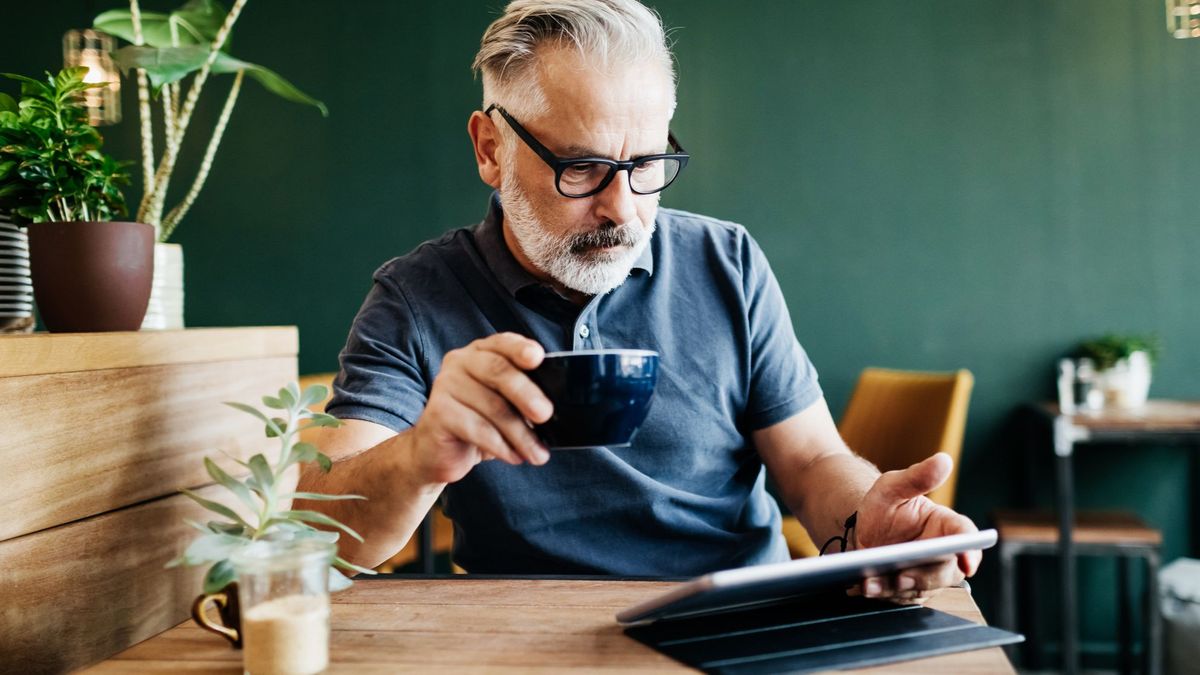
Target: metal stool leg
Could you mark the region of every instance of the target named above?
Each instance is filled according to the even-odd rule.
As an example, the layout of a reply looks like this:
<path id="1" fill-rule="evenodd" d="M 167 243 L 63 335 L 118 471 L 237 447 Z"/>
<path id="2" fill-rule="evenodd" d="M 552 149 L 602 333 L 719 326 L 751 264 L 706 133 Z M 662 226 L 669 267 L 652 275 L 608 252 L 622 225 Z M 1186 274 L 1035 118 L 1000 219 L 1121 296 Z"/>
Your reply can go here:
<path id="1" fill-rule="evenodd" d="M 1000 577 L 1001 588 L 1000 599 L 1001 604 L 998 616 L 1001 629 L 1016 631 L 1016 571 L 1015 567 L 1016 547 L 1002 541 L 998 547 L 999 551 Z M 1004 648 L 1011 662 L 1016 663 L 1018 655 L 1018 645 L 1009 645 Z"/>
<path id="2" fill-rule="evenodd" d="M 1162 617 L 1158 584 L 1158 575 L 1160 563 L 1159 553 L 1156 548 L 1147 552 L 1145 559 L 1146 564 L 1145 603 L 1146 641 L 1144 657 L 1146 661 L 1145 670 L 1150 675 L 1162 675 L 1163 669 L 1163 634 Z"/>
<path id="3" fill-rule="evenodd" d="M 1118 659 L 1119 672 L 1123 675 L 1131 675 L 1133 671 L 1133 644 L 1132 611 L 1130 600 L 1130 567 L 1128 557 L 1119 553 L 1115 556 L 1117 583 L 1118 639 L 1119 646 Z"/>

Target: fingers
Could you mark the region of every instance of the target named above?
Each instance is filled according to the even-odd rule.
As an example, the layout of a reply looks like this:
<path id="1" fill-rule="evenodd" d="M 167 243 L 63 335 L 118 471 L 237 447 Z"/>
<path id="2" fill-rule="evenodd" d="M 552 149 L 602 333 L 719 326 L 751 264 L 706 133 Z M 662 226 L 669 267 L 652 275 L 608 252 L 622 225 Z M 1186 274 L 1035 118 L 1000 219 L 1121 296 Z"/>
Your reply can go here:
<path id="1" fill-rule="evenodd" d="M 885 473 L 877 480 L 884 493 L 884 498 L 889 501 L 898 501 L 915 498 L 927 494 L 942 484 L 949 476 L 953 467 L 953 461 L 946 453 L 938 453 L 905 469 Z"/>
<path id="2" fill-rule="evenodd" d="M 552 403 L 524 371 L 539 365 L 544 357 L 544 350 L 538 343 L 511 333 L 501 333 L 473 343 L 459 356 L 456 352 L 455 365 L 460 365 L 474 379 L 498 393 L 514 406 L 524 418 L 536 423 L 542 423 L 549 419 L 553 411 Z"/>
<path id="3" fill-rule="evenodd" d="M 958 567 L 955 558 L 945 558 L 939 563 L 906 569 L 893 575 L 871 577 L 863 580 L 859 587 L 862 595 L 869 598 L 909 598 L 916 597 L 923 593 L 960 584 L 965 577 Z"/>
<path id="4" fill-rule="evenodd" d="M 901 604 L 923 604 L 929 599 L 935 596 L 941 589 L 936 590 L 920 591 L 907 591 L 897 592 L 887 597 L 887 600 Z M 862 585 L 856 585 L 846 590 L 846 595 L 853 597 L 863 597 Z"/>
<path id="5" fill-rule="evenodd" d="M 492 351 L 506 357 L 522 370 L 529 370 L 539 366 L 544 358 L 544 348 L 537 342 L 515 333 L 499 333 L 473 342 L 470 347 Z"/>
<path id="6" fill-rule="evenodd" d="M 507 443 L 496 427 L 473 409 L 452 399 L 443 409 L 444 414 L 440 415 L 443 419 L 441 423 L 450 434 L 461 442 L 476 447 L 485 458 L 495 458 L 514 465 L 521 464 L 523 460 Z"/>
<path id="7" fill-rule="evenodd" d="M 982 550 L 970 550 L 957 555 L 957 566 L 961 573 L 966 577 L 974 576 L 982 560 Z M 947 519 L 944 531 L 946 535 L 978 532 L 978 528 L 968 517 L 951 511 L 952 516 Z"/>
<path id="8" fill-rule="evenodd" d="M 498 434 L 489 434 L 489 439 L 494 445 L 497 441 L 503 444 L 502 453 L 519 456 L 521 460 L 540 465 L 549 460 L 549 452 L 542 445 L 533 431 L 508 400 L 469 376 L 453 373 L 447 388 L 448 392 L 458 403 L 474 412 Z M 502 457 L 501 453 L 492 453 Z"/>
<path id="9" fill-rule="evenodd" d="M 419 455 L 423 473 L 435 482 L 452 482 L 459 479 L 482 459 L 496 458 L 511 464 L 527 462 L 544 465 L 550 454 L 541 444 L 527 421 L 545 422 L 553 412 L 552 404 L 524 371 L 536 367 L 544 359 L 544 350 L 537 342 L 512 333 L 503 333 L 479 340 L 445 355 L 422 416 L 415 426 L 423 451 Z"/>

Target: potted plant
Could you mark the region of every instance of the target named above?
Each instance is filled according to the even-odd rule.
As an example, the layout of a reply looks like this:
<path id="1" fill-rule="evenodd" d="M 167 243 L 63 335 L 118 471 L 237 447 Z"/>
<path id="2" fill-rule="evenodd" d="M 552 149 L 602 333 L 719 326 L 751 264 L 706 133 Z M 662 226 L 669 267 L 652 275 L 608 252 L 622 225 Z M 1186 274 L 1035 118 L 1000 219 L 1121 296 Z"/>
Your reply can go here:
<path id="1" fill-rule="evenodd" d="M 206 456 L 204 464 L 208 474 L 237 500 L 237 507 L 204 498 L 190 490 L 182 489 L 183 493 L 221 518 L 203 523 L 189 520 L 188 524 L 200 532 L 181 555 L 167 566 L 210 564 L 201 593 L 193 607 L 193 616 L 202 627 L 214 629 L 203 616 L 205 602 L 217 594 L 222 623 L 240 636 L 235 571 L 230 559 L 235 552 L 263 540 L 301 541 L 309 538 L 336 544 L 339 532 L 317 529 L 314 524 L 332 528 L 361 541 L 361 536 L 349 527 L 320 512 L 291 509 L 292 499 L 319 500 L 365 499 L 358 495 L 330 495 L 289 491 L 288 469 L 300 464 L 316 461 L 325 472 L 331 468 L 331 461 L 313 445 L 299 440 L 300 433 L 311 428 L 340 426 L 340 420 L 329 415 L 310 411 L 308 406 L 324 400 L 328 390 L 322 385 L 313 385 L 301 392 L 296 383 L 290 383 L 274 396 L 264 396 L 261 401 L 269 409 L 282 412 L 267 414 L 248 404 L 229 401 L 227 405 L 252 415 L 263 422 L 266 436 L 280 440 L 279 452 L 272 463 L 263 453 L 254 454 L 248 461 L 233 460 L 248 472 L 244 479 L 235 478 Z M 338 570 L 375 575 L 373 570 L 355 565 L 335 556 L 330 571 L 330 591 L 344 589 L 353 583 Z M 239 648 L 240 638 L 223 633 Z"/>
<path id="2" fill-rule="evenodd" d="M 8 212 L 17 224 L 27 226 L 34 293 L 44 325 L 53 332 L 137 330 L 147 307 L 152 276 L 154 229 L 146 223 L 112 221 L 126 212 L 120 187 L 129 181 L 122 164 L 101 151 L 102 137 L 88 122 L 78 97 L 85 89 L 106 85 L 84 83 L 87 67 L 68 68 L 40 80 L 10 73 L 3 76 L 20 82 L 20 102 L 0 93 L 0 212 Z"/>
<path id="3" fill-rule="evenodd" d="M 282 98 L 315 107 L 324 116 L 329 113 L 324 105 L 266 67 L 236 59 L 229 52 L 231 32 L 247 0 L 235 0 L 228 12 L 215 0 L 191 0 L 170 13 L 141 12 L 138 0 L 130 0 L 130 9 L 106 11 L 95 18 L 93 27 L 132 43 L 113 52 L 113 59 L 124 71 L 135 70 L 137 74 L 141 142 L 143 193 L 137 212 L 138 219 L 156 227 L 156 262 L 158 269 L 145 328 L 181 328 L 183 324 L 183 248 L 167 242 L 202 190 L 246 75 Z M 201 93 L 211 75 L 233 74 L 233 81 L 192 182 L 178 204 L 166 210 L 166 199 L 182 145 Z M 152 111 L 152 98 L 160 104 L 162 139 L 156 139 Z M 163 148 L 158 163 L 154 161 L 155 145 Z M 185 90 L 184 80 L 191 79 Z"/>
<path id="4" fill-rule="evenodd" d="M 1126 335 L 1110 333 L 1098 338 L 1080 343 L 1079 356 L 1090 360 L 1096 369 L 1096 384 L 1104 392 L 1105 404 L 1121 408 L 1135 408 L 1143 406 L 1147 400 L 1152 377 L 1152 368 L 1159 355 L 1160 347 L 1158 337 L 1151 335 Z"/>

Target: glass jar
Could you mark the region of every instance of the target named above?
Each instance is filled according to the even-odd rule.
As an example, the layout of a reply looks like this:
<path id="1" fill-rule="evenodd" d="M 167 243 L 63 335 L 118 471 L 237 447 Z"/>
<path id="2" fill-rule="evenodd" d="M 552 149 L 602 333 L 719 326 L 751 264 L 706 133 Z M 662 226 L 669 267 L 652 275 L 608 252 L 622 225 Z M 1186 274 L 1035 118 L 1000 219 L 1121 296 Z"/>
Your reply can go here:
<path id="1" fill-rule="evenodd" d="M 244 672 L 250 675 L 309 675 L 321 672 L 328 667 L 330 634 L 329 570 L 337 549 L 334 544 L 317 539 L 263 540 L 237 551 L 231 558 L 237 576 Z"/>

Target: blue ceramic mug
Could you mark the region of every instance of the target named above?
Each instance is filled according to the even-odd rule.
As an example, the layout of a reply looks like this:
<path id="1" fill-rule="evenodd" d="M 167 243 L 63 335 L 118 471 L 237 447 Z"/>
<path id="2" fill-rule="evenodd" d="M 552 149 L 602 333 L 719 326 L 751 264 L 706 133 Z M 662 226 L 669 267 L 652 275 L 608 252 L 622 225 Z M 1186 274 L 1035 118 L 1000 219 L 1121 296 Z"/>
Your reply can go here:
<path id="1" fill-rule="evenodd" d="M 647 415 L 657 379 L 659 356 L 655 351 L 624 349 L 603 349 L 548 353 L 540 366 L 528 374 L 554 404 L 553 416 L 545 423 L 534 427 L 541 441 L 550 449 L 575 449 L 601 447 L 627 447 Z"/>

